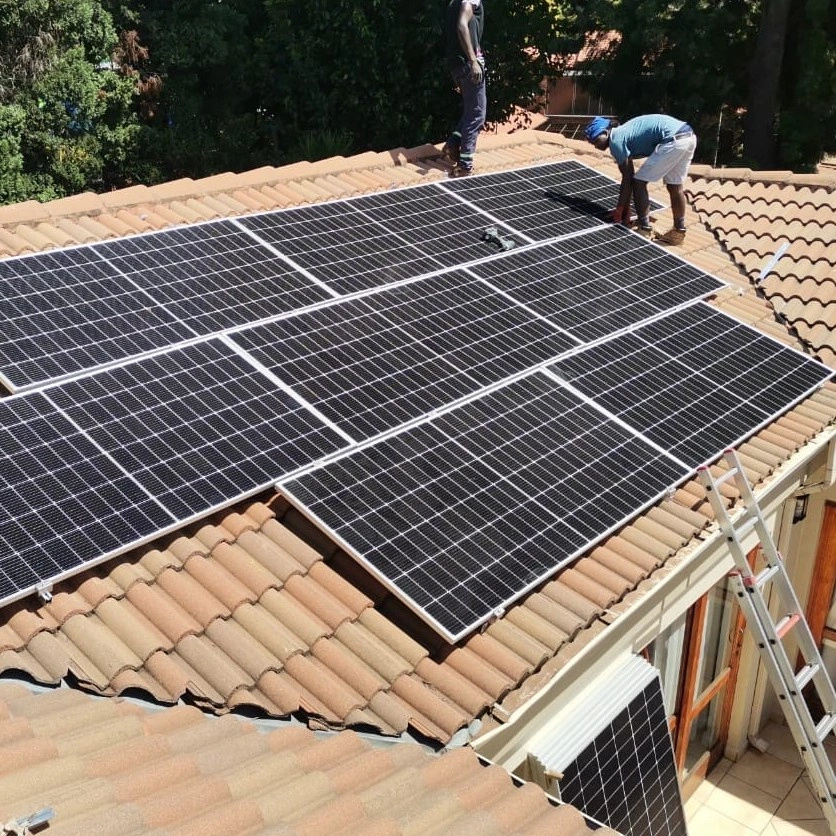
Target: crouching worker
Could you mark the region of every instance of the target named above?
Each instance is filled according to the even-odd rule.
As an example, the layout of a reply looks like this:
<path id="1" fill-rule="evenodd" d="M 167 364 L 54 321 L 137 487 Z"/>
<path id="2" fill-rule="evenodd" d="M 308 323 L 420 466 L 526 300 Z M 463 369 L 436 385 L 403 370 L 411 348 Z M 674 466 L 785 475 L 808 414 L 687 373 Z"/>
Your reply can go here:
<path id="1" fill-rule="evenodd" d="M 649 237 L 652 233 L 649 214 L 650 204 L 647 183 L 663 180 L 668 190 L 673 218 L 673 228 L 657 238 L 661 243 L 680 244 L 684 241 L 686 229 L 685 223 L 686 205 L 683 184 L 695 152 L 697 141 L 693 129 L 686 123 L 667 115 L 655 114 L 636 117 L 614 128 L 608 119 L 596 116 L 585 129 L 586 139 L 600 150 L 609 149 L 622 174 L 618 205 L 612 214 L 613 220 L 628 222 L 630 213 L 629 205 L 632 192 L 638 223 L 638 230 Z M 634 159 L 645 159 L 638 170 L 634 170 Z"/>

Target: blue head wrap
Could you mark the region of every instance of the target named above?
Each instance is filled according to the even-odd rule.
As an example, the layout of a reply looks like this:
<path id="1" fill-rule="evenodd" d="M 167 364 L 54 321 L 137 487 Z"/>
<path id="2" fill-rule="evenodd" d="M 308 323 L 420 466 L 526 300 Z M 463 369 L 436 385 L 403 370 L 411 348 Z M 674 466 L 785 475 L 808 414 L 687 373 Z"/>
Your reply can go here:
<path id="1" fill-rule="evenodd" d="M 610 120 L 599 115 L 590 121 L 585 130 L 585 136 L 588 141 L 592 142 L 602 133 L 610 129 Z"/>

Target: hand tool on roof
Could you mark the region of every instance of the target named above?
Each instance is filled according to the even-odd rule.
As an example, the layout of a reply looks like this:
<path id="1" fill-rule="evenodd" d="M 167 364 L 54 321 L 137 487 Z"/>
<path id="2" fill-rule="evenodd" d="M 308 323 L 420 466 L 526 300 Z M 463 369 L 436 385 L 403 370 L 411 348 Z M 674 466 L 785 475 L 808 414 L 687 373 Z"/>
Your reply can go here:
<path id="1" fill-rule="evenodd" d="M 516 247 L 517 243 L 515 239 L 501 235 L 497 227 L 492 226 L 485 229 L 481 236 L 481 240 L 490 243 L 497 244 L 501 251 L 506 251 Z"/>

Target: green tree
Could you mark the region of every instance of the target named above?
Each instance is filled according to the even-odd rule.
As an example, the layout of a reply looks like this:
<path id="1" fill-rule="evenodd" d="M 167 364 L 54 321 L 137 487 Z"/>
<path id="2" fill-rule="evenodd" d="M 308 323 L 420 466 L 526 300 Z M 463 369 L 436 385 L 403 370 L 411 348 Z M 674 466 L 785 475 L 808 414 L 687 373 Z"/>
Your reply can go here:
<path id="1" fill-rule="evenodd" d="M 613 103 L 621 120 L 646 112 L 668 112 L 691 122 L 700 131 L 698 158 L 712 163 L 717 157 L 720 113 L 725 125 L 735 125 L 735 135 L 720 152 L 719 162 L 764 167 L 784 166 L 802 170 L 813 166 L 834 141 L 834 10 L 832 0 L 724 0 L 669 3 L 665 0 L 591 0 L 577 4 L 569 33 L 582 37 L 591 32 L 616 32 L 608 48 L 587 63 L 591 87 Z"/>
<path id="2" fill-rule="evenodd" d="M 0 5 L 0 116 L 4 129 L 5 142 L 0 146 L 0 199 L 7 201 L 30 198 L 45 199 L 122 183 L 124 166 L 140 130 L 132 106 L 134 84 L 108 63 L 118 39 L 109 14 L 95 0 L 23 0 Z"/>
<path id="3" fill-rule="evenodd" d="M 275 121 L 279 146 L 290 147 L 299 131 L 341 129 L 352 135 L 355 149 L 384 149 L 443 139 L 460 104 L 445 66 L 441 27 L 445 3 L 394 4 L 371 0 L 353 2 L 321 0 L 299 3 L 294 0 L 266 0 L 270 24 L 259 46 L 267 69 L 265 109 Z M 484 42 L 488 69 L 489 120 L 505 119 L 515 105 L 528 103 L 538 91 L 538 86 L 548 69 L 548 57 L 557 51 L 557 18 L 546 0 L 495 0 L 487 7 Z"/>
<path id="4" fill-rule="evenodd" d="M 442 141 L 460 104 L 445 66 L 441 29 L 444 0 L 423 4 L 395 4 L 372 0 L 224 0 L 148 0 L 136 8 L 138 30 L 150 56 L 142 71 L 162 78 L 158 112 L 147 122 L 146 153 L 166 176 L 199 175 L 324 156 Z M 485 43 L 489 67 L 489 119 L 499 119 L 534 96 L 556 46 L 556 18 L 547 0 L 492 0 L 488 12 Z M 119 19 L 133 26 L 123 10 Z"/>

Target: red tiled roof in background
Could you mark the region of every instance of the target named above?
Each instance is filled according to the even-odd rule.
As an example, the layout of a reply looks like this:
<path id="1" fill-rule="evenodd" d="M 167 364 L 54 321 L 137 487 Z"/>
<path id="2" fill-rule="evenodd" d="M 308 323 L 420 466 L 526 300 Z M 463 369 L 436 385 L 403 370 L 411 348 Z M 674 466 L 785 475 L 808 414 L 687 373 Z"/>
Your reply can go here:
<path id="1" fill-rule="evenodd" d="M 820 175 L 800 175 L 789 172 L 754 172 L 747 169 L 712 169 L 707 166 L 693 166 L 686 192 L 698 216 L 714 234 L 744 274 L 754 281 L 773 255 L 786 243 L 790 246 L 760 286 L 774 310 L 821 361 L 836 369 L 836 170 L 824 166 Z"/>
<path id="2" fill-rule="evenodd" d="M 400 605 L 349 557 L 331 547 L 280 502 L 271 502 L 277 517 L 261 503 L 247 505 L 145 551 L 130 554 L 60 585 L 49 605 L 30 600 L 5 608 L 0 616 L 0 670 L 22 670 L 43 684 L 71 676 L 86 688 L 106 695 L 136 688 L 166 703 L 183 697 L 220 712 L 247 705 L 270 716 L 300 715 L 314 726 L 365 726 L 393 734 L 409 729 L 446 744 L 458 730 L 487 730 L 533 694 L 572 656 L 689 554 L 711 517 L 701 486 L 691 481 L 564 570 L 480 632 L 451 648 Z M 83 195 L 51 203 L 0 207 L 0 247 L 8 255 L 201 220 L 340 197 L 441 178 L 448 171 L 433 145 L 419 148 L 192 180 L 99 195 Z M 739 450 L 751 481 L 759 483 L 836 419 L 836 387 L 828 385 L 745 443 Z M 681 253 L 693 263 L 730 283 L 711 303 L 787 344 L 796 342 L 710 232 L 693 222 Z M 477 163 L 482 171 L 573 157 L 617 178 L 614 161 L 585 144 L 537 130 L 481 138 Z M 293 535 L 300 530 L 318 552 Z"/>
<path id="3" fill-rule="evenodd" d="M 128 833 L 164 833 L 174 835 L 281 833 L 287 836 L 390 836 L 441 832 L 485 836 L 518 833 L 581 836 L 590 832 L 580 812 L 568 805 L 555 806 L 535 784 L 517 785 L 502 767 L 485 765 L 468 746 L 436 757 L 417 744 L 377 748 L 351 731 L 319 739 L 309 730 L 297 725 L 262 733 L 250 722 L 232 717 L 210 718 L 187 706 L 152 712 L 124 700 L 96 700 L 69 688 L 36 695 L 17 683 L 0 683 L 0 825 L 52 806 L 54 814 L 45 832 L 53 836 L 121 836 Z M 607 827 L 595 833 L 616 836 Z"/>

